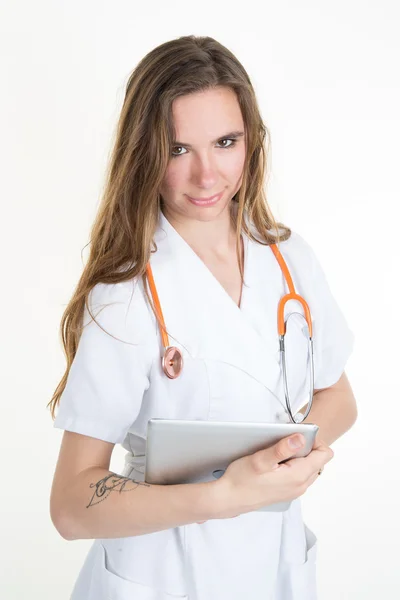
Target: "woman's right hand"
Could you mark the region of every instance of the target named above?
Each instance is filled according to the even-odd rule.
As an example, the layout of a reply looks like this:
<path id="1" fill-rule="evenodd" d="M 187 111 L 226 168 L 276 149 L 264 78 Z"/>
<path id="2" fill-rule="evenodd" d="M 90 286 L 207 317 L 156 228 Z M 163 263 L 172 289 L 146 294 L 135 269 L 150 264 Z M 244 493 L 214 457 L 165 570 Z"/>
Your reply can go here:
<path id="1" fill-rule="evenodd" d="M 333 451 L 321 441 L 316 441 L 308 457 L 292 458 L 305 443 L 304 435 L 296 434 L 283 439 L 272 446 L 236 460 L 229 465 L 221 478 L 215 481 L 215 485 L 220 486 L 218 495 L 219 500 L 218 515 L 214 518 L 231 518 L 240 514 L 253 511 L 267 505 L 285 501 L 290 501 L 304 494 L 310 485 L 317 479 L 319 470 L 334 457 Z M 300 442 L 300 446 L 294 447 L 290 445 L 292 440 Z"/>

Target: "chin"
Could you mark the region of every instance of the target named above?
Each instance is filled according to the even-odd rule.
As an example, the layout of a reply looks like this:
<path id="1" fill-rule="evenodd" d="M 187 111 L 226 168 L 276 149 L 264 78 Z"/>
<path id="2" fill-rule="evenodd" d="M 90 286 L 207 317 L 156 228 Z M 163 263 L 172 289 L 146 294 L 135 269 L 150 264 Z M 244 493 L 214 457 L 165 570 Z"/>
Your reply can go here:
<path id="1" fill-rule="evenodd" d="M 186 213 L 187 217 L 189 217 L 199 221 L 206 222 L 212 221 L 219 218 L 224 215 L 230 215 L 230 208 L 231 202 L 222 206 L 218 204 L 214 206 L 206 208 L 202 207 L 191 207 Z"/>

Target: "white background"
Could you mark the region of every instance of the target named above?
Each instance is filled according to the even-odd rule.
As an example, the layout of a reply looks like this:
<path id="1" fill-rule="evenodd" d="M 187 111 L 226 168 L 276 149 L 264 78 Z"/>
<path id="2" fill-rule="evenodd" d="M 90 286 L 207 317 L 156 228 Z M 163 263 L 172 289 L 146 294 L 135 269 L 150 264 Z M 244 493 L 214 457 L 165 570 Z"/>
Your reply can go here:
<path id="1" fill-rule="evenodd" d="M 355 349 L 346 369 L 358 401 L 359 417 L 354 429 L 334 444 L 335 458 L 303 499 L 305 520 L 319 538 L 318 576 L 321 600 L 394 598 L 400 596 L 398 490 L 399 473 L 398 406 L 399 334 L 399 254 L 398 246 L 400 130 L 400 9 L 396 0 L 272 1 L 167 2 L 10 0 L 2 3 L 0 16 L 1 96 L 1 241 L 2 272 L 1 349 L 2 467 L 0 596 L 5 599 L 67 599 L 91 541 L 63 541 L 49 518 L 49 494 L 62 432 L 53 428 L 47 404 L 66 366 L 58 334 L 61 316 L 82 270 L 82 254 L 98 204 L 111 141 L 129 74 L 145 53 L 166 40 L 187 34 L 210 35 L 231 49 L 247 69 L 256 90 L 263 116 L 272 134 L 271 175 L 267 194 L 276 216 L 302 235 L 314 248 L 326 272 L 331 287 L 356 337 Z M 117 471 L 122 462 L 121 448 L 116 449 L 111 467 Z"/>

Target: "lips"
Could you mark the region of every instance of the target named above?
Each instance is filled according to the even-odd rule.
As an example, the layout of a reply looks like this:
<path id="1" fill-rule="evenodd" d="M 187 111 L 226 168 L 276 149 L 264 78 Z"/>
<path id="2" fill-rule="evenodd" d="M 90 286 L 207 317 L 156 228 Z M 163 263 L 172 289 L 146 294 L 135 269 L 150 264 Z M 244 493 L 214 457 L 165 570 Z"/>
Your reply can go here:
<path id="1" fill-rule="evenodd" d="M 200 202 L 204 202 L 209 201 L 214 199 L 219 194 L 216 194 L 207 198 L 201 198 L 191 197 L 189 196 L 190 199 L 196 201 Z"/>
<path id="2" fill-rule="evenodd" d="M 195 198 L 188 196 L 187 196 L 191 203 L 195 204 L 197 206 L 210 206 L 215 204 L 219 201 L 223 194 L 223 192 L 221 192 L 213 196 L 206 198 Z"/>

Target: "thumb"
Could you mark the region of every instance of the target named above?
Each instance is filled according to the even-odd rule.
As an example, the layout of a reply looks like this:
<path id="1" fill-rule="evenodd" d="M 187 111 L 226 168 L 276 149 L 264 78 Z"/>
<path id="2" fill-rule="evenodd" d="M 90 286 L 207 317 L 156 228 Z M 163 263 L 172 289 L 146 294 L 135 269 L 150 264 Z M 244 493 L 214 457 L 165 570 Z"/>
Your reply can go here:
<path id="1" fill-rule="evenodd" d="M 305 437 L 301 434 L 296 434 L 283 439 L 266 449 L 258 452 L 260 456 L 258 457 L 263 463 L 264 468 L 269 465 L 271 469 L 275 469 L 279 468 L 279 463 L 292 457 L 305 443 Z"/>

